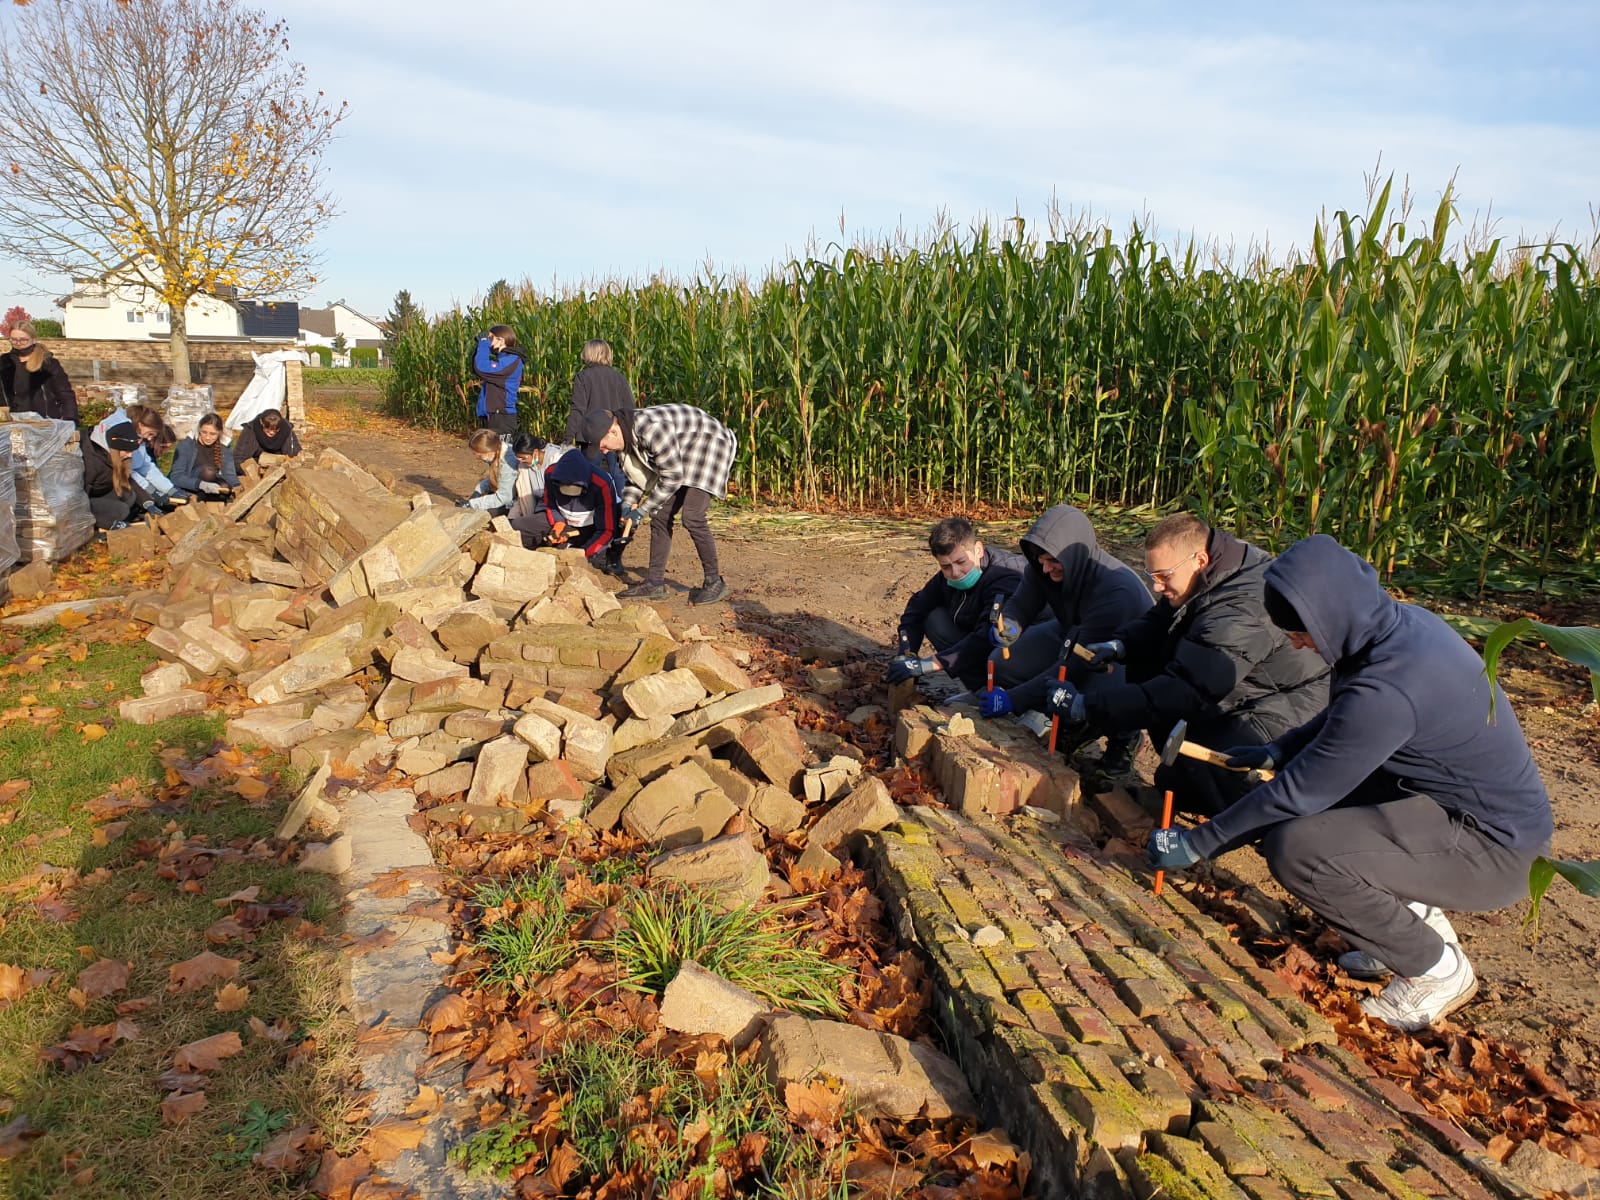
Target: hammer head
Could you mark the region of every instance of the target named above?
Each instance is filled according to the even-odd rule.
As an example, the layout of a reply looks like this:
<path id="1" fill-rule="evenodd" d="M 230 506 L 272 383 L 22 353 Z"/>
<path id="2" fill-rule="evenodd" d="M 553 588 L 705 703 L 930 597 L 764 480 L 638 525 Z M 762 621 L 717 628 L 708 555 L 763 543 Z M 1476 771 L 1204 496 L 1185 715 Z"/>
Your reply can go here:
<path id="1" fill-rule="evenodd" d="M 1187 719 L 1177 721 L 1163 746 L 1161 756 L 1162 765 L 1173 765 L 1180 756 L 1180 749 L 1187 737 Z"/>

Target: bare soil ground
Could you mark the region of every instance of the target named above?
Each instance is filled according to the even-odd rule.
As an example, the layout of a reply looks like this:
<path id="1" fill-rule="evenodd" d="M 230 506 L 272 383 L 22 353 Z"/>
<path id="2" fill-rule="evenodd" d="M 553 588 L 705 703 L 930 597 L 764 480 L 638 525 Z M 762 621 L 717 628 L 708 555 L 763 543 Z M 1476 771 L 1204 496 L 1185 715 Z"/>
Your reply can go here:
<path id="1" fill-rule="evenodd" d="M 721 627 L 784 641 L 836 648 L 854 656 L 886 655 L 904 602 L 933 570 L 923 542 L 928 522 L 747 507 L 729 503 L 712 510 L 723 574 L 732 590 L 729 602 L 689 611 L 686 591 L 702 581 L 689 539 L 676 537 L 669 566 L 670 605 L 685 607 L 708 633 Z M 1600 1096 L 1600 973 L 1600 899 L 1584 897 L 1558 879 L 1544 907 L 1536 942 L 1524 924 L 1527 905 L 1488 914 L 1451 914 L 1483 983 L 1478 998 L 1456 1016 L 1461 1029 L 1509 1043 L 1528 1062 L 1554 1075 L 1584 1099 Z M 1541 649 L 1515 647 L 1505 655 L 1503 681 L 1527 733 L 1551 796 L 1557 827 L 1553 849 L 1555 857 L 1600 860 L 1600 715 L 1593 710 L 1585 673 L 1558 663 Z M 370 402 L 318 409 L 314 397 L 312 417 L 323 438 L 358 461 L 385 468 L 444 497 L 465 495 L 480 474 L 462 439 L 407 428 L 376 415 Z M 1433 597 L 1409 597 L 1437 609 L 1505 619 L 1526 614 L 1557 624 L 1596 624 L 1600 611 L 1542 606 L 1530 595 L 1517 603 L 1458 603 Z M 1289 901 L 1252 850 L 1242 850 L 1224 861 L 1217 880 L 1249 885 L 1278 900 Z M 1292 940 L 1326 958 L 1330 948 L 1310 916 L 1299 910 L 1281 944 Z M 1124 520 L 1104 544 L 1133 564 L 1140 561 L 1131 528 Z M 985 523 L 988 540 L 1012 549 L 1027 520 Z M 647 535 L 624 558 L 636 580 L 645 562 Z M 1139 761 L 1146 777 L 1156 761 L 1148 745 Z"/>

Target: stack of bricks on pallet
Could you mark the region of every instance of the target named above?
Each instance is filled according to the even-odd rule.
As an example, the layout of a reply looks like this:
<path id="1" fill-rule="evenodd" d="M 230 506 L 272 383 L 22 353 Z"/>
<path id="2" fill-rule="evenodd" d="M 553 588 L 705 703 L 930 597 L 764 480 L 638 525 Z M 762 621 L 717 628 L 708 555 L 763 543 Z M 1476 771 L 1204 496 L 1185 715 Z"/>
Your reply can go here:
<path id="1" fill-rule="evenodd" d="M 409 505 L 388 492 L 366 486 L 349 475 L 332 469 L 302 468 L 289 473 L 277 492 L 277 552 L 300 570 L 307 580 L 325 581 L 396 526 L 411 511 Z"/>
<path id="2" fill-rule="evenodd" d="M 1105 1197 L 1180 1196 L 1282 1200 L 1303 1195 L 1358 1200 L 1448 1197 L 1471 1200 L 1527 1195 L 1469 1134 L 1437 1118 L 1338 1044 L 1333 1027 L 1172 886 L 1155 899 L 1145 878 L 1086 843 L 1029 818 L 968 820 L 953 812 L 919 807 L 873 841 L 873 854 L 901 932 L 925 946 L 948 1004 L 941 1007 L 970 1077 L 986 1084 L 990 1115 L 1004 1123 L 1032 1155 L 1042 1193 Z"/>

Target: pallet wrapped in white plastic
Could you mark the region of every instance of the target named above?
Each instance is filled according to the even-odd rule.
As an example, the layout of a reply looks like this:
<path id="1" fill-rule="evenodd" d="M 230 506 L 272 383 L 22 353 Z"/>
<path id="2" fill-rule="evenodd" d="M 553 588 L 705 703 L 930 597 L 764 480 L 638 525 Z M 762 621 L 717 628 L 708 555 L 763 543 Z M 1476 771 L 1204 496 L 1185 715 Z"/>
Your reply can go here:
<path id="1" fill-rule="evenodd" d="M 13 477 L 11 448 L 9 438 L 0 438 L 0 576 L 2 576 L 20 561 L 20 553 L 16 533 L 16 489 Z"/>
<path id="2" fill-rule="evenodd" d="M 11 422 L 0 426 L 0 434 L 8 438 L 15 492 L 13 510 L 20 561 L 62 561 L 91 540 L 96 530 L 83 479 L 83 458 L 78 444 L 79 430 L 74 423 L 29 414 L 15 414 Z"/>
<path id="3" fill-rule="evenodd" d="M 163 409 L 165 419 L 172 427 L 180 440 L 192 436 L 201 418 L 215 412 L 213 390 L 210 385 L 171 385 Z"/>

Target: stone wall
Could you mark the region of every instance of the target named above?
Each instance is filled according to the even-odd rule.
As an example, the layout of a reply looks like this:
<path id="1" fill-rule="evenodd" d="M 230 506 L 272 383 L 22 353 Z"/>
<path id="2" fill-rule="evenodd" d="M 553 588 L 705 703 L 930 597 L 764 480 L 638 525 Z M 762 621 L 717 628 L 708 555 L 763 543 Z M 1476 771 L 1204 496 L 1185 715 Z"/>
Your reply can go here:
<path id="1" fill-rule="evenodd" d="M 143 384 L 158 404 L 171 382 L 170 347 L 166 341 L 123 341 L 60 338 L 40 340 L 62 364 L 76 388 L 92 382 Z M 211 385 L 217 412 L 228 413 L 255 374 L 253 355 L 298 348 L 290 343 L 238 342 L 191 342 L 189 349 L 194 383 Z M 303 391 L 300 363 L 290 363 L 287 372 L 287 411 L 292 421 L 304 420 Z"/>

